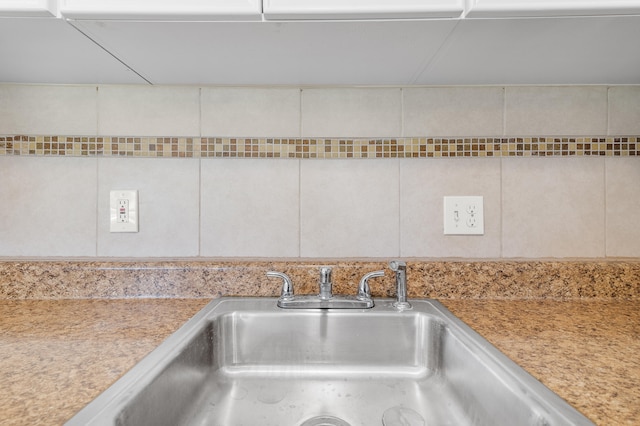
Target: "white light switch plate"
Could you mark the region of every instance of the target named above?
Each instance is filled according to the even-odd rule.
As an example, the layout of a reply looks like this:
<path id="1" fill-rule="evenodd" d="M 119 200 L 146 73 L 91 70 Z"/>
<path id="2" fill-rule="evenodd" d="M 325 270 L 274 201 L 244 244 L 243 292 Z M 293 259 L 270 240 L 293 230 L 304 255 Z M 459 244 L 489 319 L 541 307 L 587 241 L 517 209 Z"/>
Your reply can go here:
<path id="1" fill-rule="evenodd" d="M 110 232 L 138 232 L 138 190 L 110 190 Z"/>
<path id="2" fill-rule="evenodd" d="M 444 196 L 444 235 L 484 235 L 484 221 L 483 200 L 483 196 Z"/>

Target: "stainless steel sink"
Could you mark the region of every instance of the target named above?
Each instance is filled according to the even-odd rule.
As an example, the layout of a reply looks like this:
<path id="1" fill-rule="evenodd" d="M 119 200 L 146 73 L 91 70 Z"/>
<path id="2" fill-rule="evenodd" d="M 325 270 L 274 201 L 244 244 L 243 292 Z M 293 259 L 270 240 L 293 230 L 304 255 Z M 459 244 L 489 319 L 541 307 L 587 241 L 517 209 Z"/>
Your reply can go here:
<path id="1" fill-rule="evenodd" d="M 221 298 L 213 301 L 111 387 L 69 421 L 67 425 L 155 425 L 283 426 L 360 425 L 409 426 L 432 425 L 592 425 L 590 421 L 511 361 L 434 300 L 411 300 L 412 310 L 397 311 L 389 300 L 376 300 L 375 308 L 358 310 L 307 309 L 283 310 L 277 307 L 275 298 Z"/>

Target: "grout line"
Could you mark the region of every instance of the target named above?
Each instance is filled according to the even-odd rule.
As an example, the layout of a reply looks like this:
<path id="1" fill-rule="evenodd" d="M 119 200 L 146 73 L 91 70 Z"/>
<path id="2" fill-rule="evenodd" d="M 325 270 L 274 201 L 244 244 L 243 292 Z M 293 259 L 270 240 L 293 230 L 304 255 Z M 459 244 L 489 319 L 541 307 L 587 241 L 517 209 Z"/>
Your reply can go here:
<path id="1" fill-rule="evenodd" d="M 398 257 L 402 258 L 402 162 L 400 158 L 398 158 L 398 227 Z M 400 134 L 402 137 L 406 137 L 405 130 L 404 97 L 404 88 L 400 87 Z"/>
<path id="2" fill-rule="evenodd" d="M 203 134 L 203 130 L 202 132 L 203 127 L 202 106 L 202 89 L 200 86 L 199 90 L 198 95 L 199 119 L 199 137 L 202 138 Z"/>
<path id="3" fill-rule="evenodd" d="M 603 178 L 604 190 L 604 198 L 603 202 L 604 214 L 604 229 L 603 233 L 604 237 L 604 245 L 603 250 L 604 258 L 608 258 L 607 241 L 607 178 L 607 163 L 606 158 L 603 159 L 604 165 L 604 174 Z M 610 123 L 610 95 L 611 87 L 607 85 L 606 106 L 606 132 L 607 136 L 611 134 Z"/>
<path id="4" fill-rule="evenodd" d="M 199 157 L 198 160 L 198 251 L 197 256 L 202 258 L 202 228 L 203 230 L 202 221 L 202 199 L 203 195 L 202 182 L 202 157 Z M 199 112 L 199 133 L 201 139 L 203 132 L 202 107 L 202 87 L 199 87 L 199 96 L 198 100 Z M 196 142 L 201 144 L 201 141 Z"/>
<path id="5" fill-rule="evenodd" d="M 499 186 L 499 230 L 500 234 L 499 239 L 499 255 L 500 259 L 504 259 L 504 223 L 503 217 L 504 211 L 503 198 L 503 167 L 504 159 L 501 158 L 500 161 L 499 171 L 500 175 Z"/>
<path id="6" fill-rule="evenodd" d="M 303 89 L 299 89 L 299 137 L 302 138 L 303 134 Z"/>
<path id="7" fill-rule="evenodd" d="M 297 257 L 301 259 L 302 255 L 301 251 L 302 245 L 302 200 L 302 164 L 300 159 L 297 159 L 298 165 L 298 228 L 298 238 Z"/>
<path id="8" fill-rule="evenodd" d="M 404 88 L 400 88 L 400 102 L 401 100 L 400 109 L 400 131 L 401 137 L 406 137 L 405 130 L 405 117 L 404 110 L 405 106 L 404 97 Z"/>
<path id="9" fill-rule="evenodd" d="M 99 256 L 99 241 L 100 237 L 99 233 L 100 225 L 100 193 L 99 189 L 100 183 L 100 159 L 96 156 L 96 173 L 95 192 L 96 196 L 95 231 L 95 256 Z M 100 112 L 99 106 L 100 102 L 100 93 L 99 86 L 95 86 L 96 96 L 95 102 L 96 114 L 95 132 L 97 138 L 99 134 Z M 108 220 L 110 221 L 110 212 L 109 210 Z"/>
<path id="10" fill-rule="evenodd" d="M 606 136 L 610 135 L 610 91 L 611 89 L 608 85 L 607 89 L 606 98 Z"/>
<path id="11" fill-rule="evenodd" d="M 607 186 L 607 162 L 606 158 L 603 158 L 604 164 L 604 174 L 603 178 L 604 184 L 604 198 L 603 202 L 604 210 L 604 248 L 603 250 L 604 254 L 604 258 L 608 258 L 607 240 L 608 228 L 607 223 L 608 225 L 607 204 L 607 193 L 608 195 Z"/>
<path id="12" fill-rule="evenodd" d="M 202 160 L 200 157 L 198 160 L 198 252 L 197 256 L 202 257 L 202 228 L 203 230 L 202 223 L 202 199 L 203 195 L 202 186 Z"/>
<path id="13" fill-rule="evenodd" d="M 99 236 L 100 222 L 100 193 L 99 189 L 100 183 L 100 159 L 96 157 L 96 180 L 95 184 L 96 202 L 96 208 L 95 217 L 96 221 L 95 226 L 95 256 L 99 256 L 99 242 L 100 234 Z M 110 222 L 110 210 L 108 218 Z"/>
<path id="14" fill-rule="evenodd" d="M 611 101 L 610 97 L 611 95 L 611 88 L 609 85 L 607 88 L 607 135 L 608 137 L 611 133 Z"/>
<path id="15" fill-rule="evenodd" d="M 100 95 L 99 86 L 95 86 L 96 91 L 96 95 L 95 104 L 96 112 L 95 135 L 97 136 L 99 135 L 100 111 L 99 107 L 100 103 Z"/>
<path id="16" fill-rule="evenodd" d="M 402 246 L 402 198 L 401 194 L 402 188 L 402 172 L 401 174 L 402 167 L 402 163 L 401 159 L 397 159 L 398 163 L 397 171 L 398 173 L 398 258 L 403 256 L 402 251 L 403 253 Z"/>
<path id="17" fill-rule="evenodd" d="M 506 87 L 502 87 L 503 106 L 502 111 L 502 135 L 504 138 L 507 134 L 507 125 L 506 121 L 507 117 L 506 110 L 507 112 L 507 89 Z"/>

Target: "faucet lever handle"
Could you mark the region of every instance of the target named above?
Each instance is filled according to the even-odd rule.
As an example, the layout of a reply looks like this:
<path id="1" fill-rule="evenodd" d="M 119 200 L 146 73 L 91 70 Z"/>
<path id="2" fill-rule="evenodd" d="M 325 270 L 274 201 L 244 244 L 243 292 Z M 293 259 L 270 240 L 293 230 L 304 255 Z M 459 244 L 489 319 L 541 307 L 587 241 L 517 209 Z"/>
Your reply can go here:
<path id="1" fill-rule="evenodd" d="M 270 271 L 266 273 L 267 277 L 274 278 L 282 278 L 283 282 L 280 299 L 285 300 L 291 300 L 294 296 L 294 291 L 292 282 L 290 278 L 286 274 L 274 271 Z"/>
<path id="2" fill-rule="evenodd" d="M 324 284 L 331 283 L 332 281 L 332 268 L 330 267 L 321 267 L 320 270 L 320 283 Z"/>
<path id="3" fill-rule="evenodd" d="M 367 300 L 371 298 L 370 285 L 369 287 L 368 281 L 369 279 L 379 277 L 384 277 L 384 270 L 376 271 L 370 272 L 364 275 L 359 284 L 358 289 L 357 299 L 362 300 Z"/>

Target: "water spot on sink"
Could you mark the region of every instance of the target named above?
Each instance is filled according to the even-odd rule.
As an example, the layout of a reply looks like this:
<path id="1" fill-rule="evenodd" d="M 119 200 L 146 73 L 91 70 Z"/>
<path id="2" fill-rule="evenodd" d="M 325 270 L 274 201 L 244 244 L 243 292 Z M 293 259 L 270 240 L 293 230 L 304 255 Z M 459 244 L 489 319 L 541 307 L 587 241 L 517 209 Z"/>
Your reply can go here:
<path id="1" fill-rule="evenodd" d="M 409 408 L 398 406 L 387 409 L 383 414 L 382 420 L 383 426 L 425 426 L 425 421 L 421 415 L 415 411 Z"/>
<path id="2" fill-rule="evenodd" d="M 233 388 L 230 394 L 231 398 L 235 400 L 240 400 L 244 399 L 247 395 L 248 394 L 248 390 L 246 388 L 242 387 L 235 387 L 237 388 Z"/>
<path id="3" fill-rule="evenodd" d="M 286 397 L 286 392 L 281 391 L 277 389 L 262 388 L 259 392 L 257 399 L 261 402 L 267 404 L 275 404 L 280 402 Z"/>
<path id="4" fill-rule="evenodd" d="M 341 419 L 333 416 L 328 416 L 325 415 L 321 416 L 317 416 L 309 419 L 300 424 L 300 426 L 350 426 L 348 423 Z"/>
<path id="5" fill-rule="evenodd" d="M 536 426 L 549 426 L 550 424 L 544 417 L 540 416 L 539 416 L 535 423 Z"/>
<path id="6" fill-rule="evenodd" d="M 270 395 L 260 395 L 257 400 L 265 404 L 275 404 L 281 401 L 283 399 Z"/>

